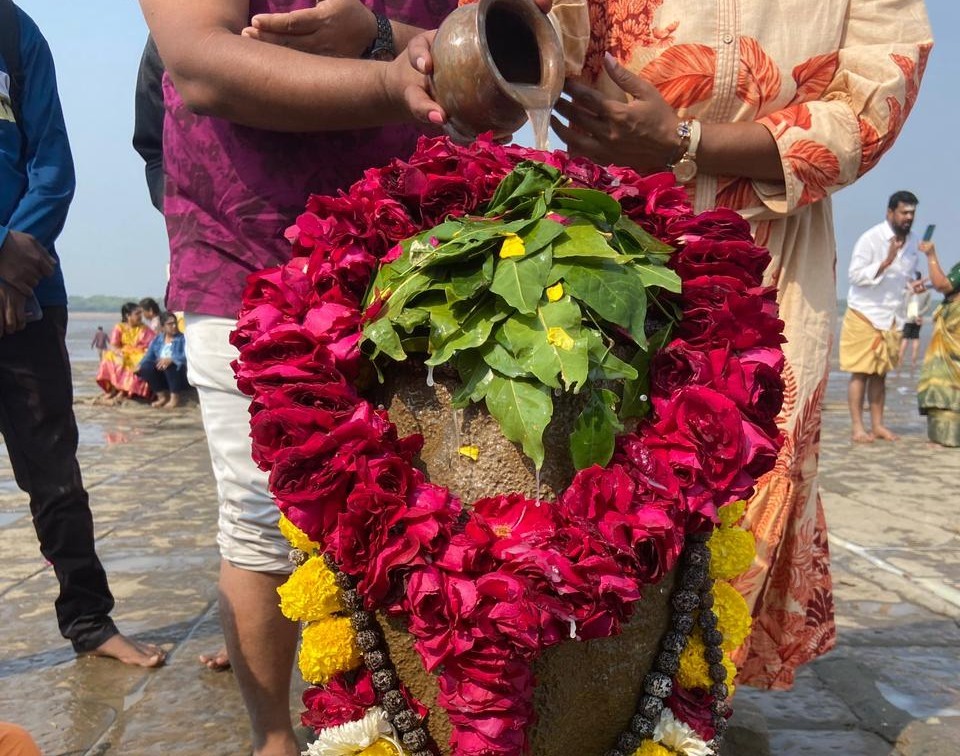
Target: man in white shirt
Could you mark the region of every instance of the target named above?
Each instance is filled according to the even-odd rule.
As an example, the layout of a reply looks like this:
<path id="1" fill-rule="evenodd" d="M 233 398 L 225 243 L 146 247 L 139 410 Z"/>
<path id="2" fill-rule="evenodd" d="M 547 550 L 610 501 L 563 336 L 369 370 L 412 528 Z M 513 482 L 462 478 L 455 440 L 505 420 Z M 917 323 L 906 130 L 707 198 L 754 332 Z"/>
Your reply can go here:
<path id="1" fill-rule="evenodd" d="M 871 442 L 876 439 L 894 440 L 898 437 L 883 425 L 886 373 L 898 364 L 901 333 L 904 321 L 902 307 L 904 288 L 913 283 L 918 266 L 917 241 L 910 233 L 918 201 L 915 195 L 906 191 L 898 191 L 890 197 L 885 220 L 862 235 L 856 243 L 849 269 L 850 286 L 847 299 L 848 306 L 841 331 L 840 368 L 851 375 L 848 390 L 848 401 L 852 424 L 852 437 L 854 442 Z M 862 416 L 865 395 L 869 404 L 871 429 L 867 432 Z"/>

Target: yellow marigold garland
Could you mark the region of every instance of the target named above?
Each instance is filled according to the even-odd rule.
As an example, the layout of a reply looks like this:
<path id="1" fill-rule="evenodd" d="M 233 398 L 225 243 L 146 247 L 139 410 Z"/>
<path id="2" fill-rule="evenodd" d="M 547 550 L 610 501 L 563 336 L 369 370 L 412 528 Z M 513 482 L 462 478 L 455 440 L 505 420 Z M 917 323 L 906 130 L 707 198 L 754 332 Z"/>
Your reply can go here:
<path id="1" fill-rule="evenodd" d="M 753 563 L 756 553 L 755 541 L 753 535 L 748 531 L 738 528 L 721 528 L 715 530 L 707 544 L 711 552 L 710 577 L 714 579 L 731 579 L 746 571 Z"/>
<path id="2" fill-rule="evenodd" d="M 730 528 L 736 526 L 742 518 L 745 512 L 746 506 L 746 501 L 742 500 L 723 506 L 719 509 L 718 514 L 721 528 Z"/>
<path id="3" fill-rule="evenodd" d="M 283 615 L 294 621 L 307 622 L 321 620 L 342 609 L 340 598 L 340 590 L 336 583 L 334 574 L 320 557 L 309 559 L 297 568 L 277 590 L 280 597 L 280 605 Z"/>
<path id="4" fill-rule="evenodd" d="M 677 676 L 677 680 L 684 689 L 710 689 L 712 682 L 709 673 L 709 666 L 705 658 L 705 645 L 698 628 L 689 638 L 685 648 L 680 657 L 680 666 Z M 727 678 L 726 682 L 729 687 L 729 694 L 732 698 L 734 688 L 733 681 L 738 671 L 729 656 L 725 655 L 722 662 L 727 671 Z"/>
<path id="5" fill-rule="evenodd" d="M 359 752 L 356 756 L 404 756 L 391 743 L 382 739 L 377 741 L 370 746 Z"/>
<path id="6" fill-rule="evenodd" d="M 279 528 L 282 534 L 294 548 L 299 549 L 311 555 L 319 549 L 319 544 L 313 541 L 302 531 L 283 515 L 280 515 Z"/>
<path id="7" fill-rule="evenodd" d="M 646 740 L 641 745 L 634 753 L 633 756 L 672 756 L 672 751 L 657 743 L 652 740 Z"/>
<path id="8" fill-rule="evenodd" d="M 733 651 L 743 644 L 750 632 L 752 625 L 752 619 L 745 599 L 735 588 L 725 581 L 717 581 L 713 586 L 714 602 L 713 610 L 716 614 L 718 619 L 717 629 L 723 634 L 722 648 L 727 651 Z"/>
<path id="9" fill-rule="evenodd" d="M 336 674 L 357 668 L 362 660 L 361 653 L 356 644 L 355 634 L 348 617 L 331 617 L 316 622 L 312 622 L 305 626 L 302 632 L 302 640 L 299 658 L 299 667 L 304 680 L 313 684 L 325 684 Z"/>

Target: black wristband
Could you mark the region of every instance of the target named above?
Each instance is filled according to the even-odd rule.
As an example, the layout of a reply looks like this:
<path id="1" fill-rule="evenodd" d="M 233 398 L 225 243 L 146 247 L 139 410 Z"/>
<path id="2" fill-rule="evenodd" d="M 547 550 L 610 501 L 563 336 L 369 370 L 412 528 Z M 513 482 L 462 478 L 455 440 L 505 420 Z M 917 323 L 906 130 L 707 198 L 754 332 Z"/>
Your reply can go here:
<path id="1" fill-rule="evenodd" d="M 389 19 L 382 14 L 374 13 L 377 25 L 377 34 L 370 47 L 363 55 L 364 58 L 376 60 L 387 61 L 393 60 L 396 56 L 396 51 L 392 27 Z"/>

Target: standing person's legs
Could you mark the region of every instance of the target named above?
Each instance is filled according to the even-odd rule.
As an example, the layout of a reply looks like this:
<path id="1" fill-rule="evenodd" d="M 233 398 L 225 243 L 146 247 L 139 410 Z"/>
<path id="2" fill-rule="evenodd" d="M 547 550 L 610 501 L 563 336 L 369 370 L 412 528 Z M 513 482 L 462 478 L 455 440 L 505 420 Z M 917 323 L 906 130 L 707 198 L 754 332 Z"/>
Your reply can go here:
<path id="1" fill-rule="evenodd" d="M 886 389 L 885 384 L 885 374 L 876 374 L 869 376 L 867 383 L 867 393 L 871 422 L 871 432 L 875 438 L 892 441 L 898 438 L 894 433 L 885 427 L 883 422 L 884 414 Z"/>
<path id="2" fill-rule="evenodd" d="M 868 376 L 862 373 L 853 373 L 850 377 L 848 388 L 848 403 L 852 427 L 852 438 L 854 442 L 867 443 L 874 440 L 872 435 L 866 429 L 863 422 L 863 408 Z"/>
<path id="3" fill-rule="evenodd" d="M 232 320 L 196 315 L 187 315 L 187 358 L 190 381 L 197 389 L 220 501 L 218 544 L 221 550 L 220 611 L 227 648 L 251 722 L 256 756 L 294 756 L 300 752 L 291 725 L 288 699 L 299 627 L 281 615 L 276 589 L 284 582 L 292 568 L 286 557 L 290 547 L 278 529 L 279 511 L 267 492 L 267 475 L 252 462 L 249 435 L 249 399 L 238 391 L 230 364 L 238 355 L 227 339 L 235 324 Z"/>
<path id="4" fill-rule="evenodd" d="M 110 616 L 114 604 L 105 573 L 96 553 L 93 520 L 76 455 L 79 436 L 73 411 L 72 377 L 65 342 L 67 315 L 65 307 L 44 307 L 43 318 L 28 325 L 22 332 L 0 338 L 0 431 L 5 439 L 17 484 L 30 498 L 30 508 L 43 555 L 52 564 L 61 589 L 55 605 L 61 635 L 70 640 L 76 652 L 112 656 L 124 662 L 144 666 L 157 666 L 165 660 L 162 650 L 152 645 L 136 643 L 119 634 Z"/>

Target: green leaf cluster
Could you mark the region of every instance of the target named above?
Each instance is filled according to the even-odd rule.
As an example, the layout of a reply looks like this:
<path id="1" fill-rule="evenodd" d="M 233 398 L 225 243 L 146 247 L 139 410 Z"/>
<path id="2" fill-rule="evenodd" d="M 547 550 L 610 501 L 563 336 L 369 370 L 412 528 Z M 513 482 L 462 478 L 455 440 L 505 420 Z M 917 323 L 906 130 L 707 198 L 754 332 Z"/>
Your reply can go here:
<path id="1" fill-rule="evenodd" d="M 675 322 L 677 314 L 657 297 L 662 292 L 679 292 L 680 280 L 665 264 L 672 250 L 622 214 L 620 204 L 604 192 L 568 187 L 569 181 L 555 168 L 530 160 L 517 166 L 500 184 L 482 217 L 449 218 L 438 226 L 403 242 L 400 258 L 381 267 L 371 285 L 365 305 L 381 308 L 363 329 L 364 348 L 375 363 L 382 355 L 400 362 L 413 353 L 426 354 L 427 366 L 453 364 L 463 382 L 454 397 L 455 407 L 483 401 L 507 439 L 520 444 L 539 470 L 544 460 L 543 434 L 552 417 L 554 392 L 588 393 L 571 438 L 571 457 L 578 468 L 610 462 L 615 436 L 625 419 L 646 414 L 649 353 L 668 337 L 669 326 L 649 339 L 645 327 L 648 310 L 658 308 L 660 321 Z"/>

